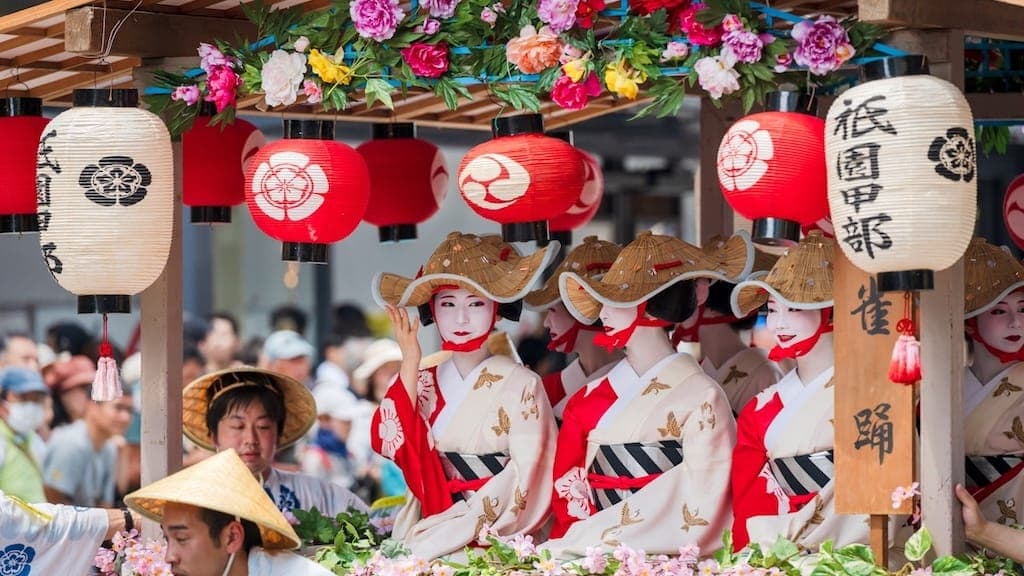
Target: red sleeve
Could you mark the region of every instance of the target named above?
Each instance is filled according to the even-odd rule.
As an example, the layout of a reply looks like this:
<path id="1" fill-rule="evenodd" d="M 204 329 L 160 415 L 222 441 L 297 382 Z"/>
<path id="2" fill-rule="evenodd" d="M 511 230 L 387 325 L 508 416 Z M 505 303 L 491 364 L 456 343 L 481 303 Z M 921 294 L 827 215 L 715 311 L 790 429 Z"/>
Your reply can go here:
<path id="1" fill-rule="evenodd" d="M 767 481 L 759 475 L 768 460 L 767 451 L 764 444 L 764 437 L 768 427 L 774 418 L 782 409 L 781 401 L 777 394 L 764 406 L 758 411 L 756 398 L 747 403 L 737 419 L 737 443 L 733 450 L 731 476 L 734 520 L 732 534 L 734 550 L 738 551 L 750 543 L 746 524 L 748 518 L 755 516 L 778 515 L 778 501 L 767 489 Z"/>
<path id="2" fill-rule="evenodd" d="M 542 381 L 551 406 L 556 406 L 566 395 L 564 387 L 562 383 L 561 372 L 554 372 L 543 377 Z"/>

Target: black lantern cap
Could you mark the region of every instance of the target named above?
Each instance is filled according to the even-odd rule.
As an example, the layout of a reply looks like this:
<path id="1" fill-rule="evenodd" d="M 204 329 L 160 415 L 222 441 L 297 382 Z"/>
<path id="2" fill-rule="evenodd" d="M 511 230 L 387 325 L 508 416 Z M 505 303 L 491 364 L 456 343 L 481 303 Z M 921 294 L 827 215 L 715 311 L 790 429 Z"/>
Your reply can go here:
<path id="1" fill-rule="evenodd" d="M 546 220 L 541 221 L 510 223 L 505 223 L 501 225 L 502 237 L 505 242 L 525 242 L 536 241 L 538 245 L 542 246 L 548 244 L 548 224 Z"/>
<path id="2" fill-rule="evenodd" d="M 934 289 L 934 274 L 933 270 L 920 269 L 916 270 L 911 270 L 892 272 L 882 272 L 877 274 L 877 279 L 878 289 L 883 292 L 902 292 L 907 291 L 930 290 Z"/>
<path id="3" fill-rule="evenodd" d="M 916 54 L 912 55 L 893 57 L 886 57 L 863 64 L 861 70 L 861 78 L 866 81 L 914 75 L 925 75 L 930 73 L 927 56 Z"/>
<path id="4" fill-rule="evenodd" d="M 230 206 L 195 206 L 191 208 L 191 223 L 197 224 L 232 223 L 232 211 Z"/>
<path id="5" fill-rule="evenodd" d="M 0 234 L 24 233 L 29 232 L 39 232 L 38 221 L 38 216 L 34 213 L 29 214 L 0 215 Z"/>
<path id="6" fill-rule="evenodd" d="M 328 244 L 296 242 L 284 242 L 282 245 L 282 261 L 301 262 L 319 264 L 326 264 L 328 261 Z"/>
<path id="7" fill-rule="evenodd" d="M 5 97 L 0 99 L 0 117 L 33 116 L 42 116 L 43 103 L 41 98 L 27 97 Z"/>
<path id="8" fill-rule="evenodd" d="M 416 132 L 414 123 L 379 123 L 372 126 L 372 139 L 378 139 L 416 138 Z"/>
<path id="9" fill-rule="evenodd" d="M 131 304 L 129 295 L 82 295 L 77 298 L 78 314 L 97 313 L 103 314 L 118 313 L 131 313 Z"/>
<path id="10" fill-rule="evenodd" d="M 216 105 L 212 102 L 202 101 L 199 107 L 198 116 L 203 117 L 212 117 L 217 114 Z"/>
<path id="11" fill-rule="evenodd" d="M 784 90 L 772 92 L 767 95 L 765 109 L 767 111 L 775 111 L 801 113 L 817 116 L 818 108 L 818 101 L 815 96 L 803 92 Z"/>
<path id="12" fill-rule="evenodd" d="M 334 121 L 299 119 L 301 120 L 292 120 L 286 119 L 284 122 L 284 138 L 294 139 L 334 140 Z"/>
<path id="13" fill-rule="evenodd" d="M 399 225 L 383 226 L 379 227 L 379 242 L 397 242 L 407 240 L 412 240 L 417 239 L 417 228 L 415 224 L 397 224 Z"/>
<path id="14" fill-rule="evenodd" d="M 567 230 L 563 231 L 549 231 L 549 241 L 558 241 L 562 247 L 568 247 L 572 245 L 573 241 L 573 234 L 571 230 Z"/>
<path id="15" fill-rule="evenodd" d="M 753 243 L 772 246 L 794 246 L 798 244 L 800 238 L 801 228 L 799 222 L 778 218 L 762 218 L 753 220 L 751 236 Z"/>
<path id="16" fill-rule="evenodd" d="M 492 133 L 494 137 L 514 136 L 519 134 L 536 133 L 544 134 L 542 114 L 524 114 L 526 115 L 505 116 L 492 119 Z"/>
<path id="17" fill-rule="evenodd" d="M 548 136 L 562 140 L 570 144 L 570 145 L 574 145 L 574 132 L 571 130 L 563 130 L 559 131 L 552 131 L 547 133 Z"/>
<path id="18" fill-rule="evenodd" d="M 73 106 L 78 107 L 109 107 L 134 108 L 138 106 L 138 89 L 108 89 L 75 89 L 73 92 Z"/>

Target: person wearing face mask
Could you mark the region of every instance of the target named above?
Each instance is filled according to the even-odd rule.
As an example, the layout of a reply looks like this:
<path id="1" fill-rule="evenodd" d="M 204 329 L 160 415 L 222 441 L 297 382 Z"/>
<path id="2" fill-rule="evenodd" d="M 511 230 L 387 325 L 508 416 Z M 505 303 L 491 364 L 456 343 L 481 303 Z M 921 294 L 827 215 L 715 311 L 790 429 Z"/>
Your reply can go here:
<path id="1" fill-rule="evenodd" d="M 175 575 L 200 576 L 329 576 L 331 572 L 318 564 L 290 551 L 299 547 L 300 540 L 286 518 L 275 506 L 234 450 L 229 449 L 127 495 L 124 500 L 130 508 L 149 519 L 159 523 L 167 542 L 164 558 Z"/>
<path id="2" fill-rule="evenodd" d="M 676 238 L 644 232 L 622 250 L 600 280 L 565 271 L 559 278 L 560 296 L 570 313 L 583 323 L 601 319 L 604 329 L 593 341 L 609 350 L 625 349 L 625 357 L 606 374 L 587 383 L 568 401 L 558 438 L 553 475 L 553 539 L 544 546 L 556 557 L 566 559 L 584 555 L 589 547 L 599 546 L 610 552 L 619 542 L 652 554 L 676 554 L 682 545 L 696 544 L 704 555 L 717 549 L 731 516 L 729 501 L 729 456 L 735 437 L 735 426 L 728 400 L 720 386 L 705 374 L 692 356 L 676 352 L 665 329 L 692 314 L 707 284 L 695 281 L 699 278 L 725 279 L 739 277 L 746 265 L 745 253 L 711 260 L 698 248 Z"/>
<path id="3" fill-rule="evenodd" d="M 0 372 L 0 491 L 29 502 L 46 502 L 43 479 L 40 469 L 46 447 L 35 430 L 44 423 L 45 411 L 44 402 L 49 391 L 38 372 L 27 368 L 9 367 Z"/>
<path id="4" fill-rule="evenodd" d="M 519 303 L 558 250 L 557 241 L 526 257 L 496 236 L 480 236 L 453 232 L 440 244 L 414 279 L 384 273 L 373 280 L 375 301 L 386 308 L 402 352 L 402 365 L 371 421 L 371 440 L 374 450 L 395 462 L 401 468 L 411 493 L 398 515 L 393 533 L 415 556 L 435 558 L 459 551 L 476 542 L 484 529 L 503 537 L 533 533 L 548 517 L 553 440 L 556 432 L 554 419 L 540 377 L 507 356 L 492 354 L 486 343 L 498 317 L 518 320 Z M 435 366 L 420 369 L 422 353 L 417 338 L 419 323 L 436 323 L 445 350 L 452 354 Z M 410 319 L 405 306 L 420 307 L 420 319 Z"/>
<path id="5" fill-rule="evenodd" d="M 575 271 L 587 277 L 597 277 L 606 272 L 622 248 L 613 243 L 600 240 L 595 236 L 587 236 L 581 244 L 568 253 L 565 259 L 539 289 L 526 295 L 524 302 L 528 309 L 545 313 L 544 324 L 550 335 L 549 350 L 568 354 L 575 353 L 577 357 L 564 369 L 544 377 L 544 386 L 556 418 L 560 420 L 568 399 L 591 380 L 601 376 L 623 357 L 621 350 L 607 350 L 594 344 L 593 339 L 602 329 L 599 322 L 583 323 L 576 320 L 567 310 L 561 301 L 558 290 L 558 279 L 562 272 Z"/>
<path id="6" fill-rule="evenodd" d="M 800 547 L 815 548 L 827 539 L 837 546 L 868 542 L 867 516 L 836 514 L 834 507 L 833 451 L 834 425 L 832 305 L 832 280 L 835 244 L 818 231 L 813 231 L 781 257 L 766 277 L 739 282 L 732 294 L 732 310 L 737 317 L 745 315 L 767 303 L 767 327 L 777 341 L 769 356 L 774 360 L 793 358 L 797 365 L 776 384 L 762 391 L 740 413 L 737 424 L 737 444 L 733 452 L 732 481 L 734 500 L 733 544 L 737 550 L 752 542 L 769 547 L 780 536 L 796 542 Z"/>
<path id="7" fill-rule="evenodd" d="M 964 257 L 965 283 L 965 331 L 970 339 L 972 363 L 965 370 L 963 395 L 965 420 L 966 488 L 977 499 L 981 514 L 1003 524 L 1019 524 L 1024 517 L 1016 503 L 1024 503 L 1024 411 L 1024 267 L 1007 251 L 976 237 L 970 245 Z"/>

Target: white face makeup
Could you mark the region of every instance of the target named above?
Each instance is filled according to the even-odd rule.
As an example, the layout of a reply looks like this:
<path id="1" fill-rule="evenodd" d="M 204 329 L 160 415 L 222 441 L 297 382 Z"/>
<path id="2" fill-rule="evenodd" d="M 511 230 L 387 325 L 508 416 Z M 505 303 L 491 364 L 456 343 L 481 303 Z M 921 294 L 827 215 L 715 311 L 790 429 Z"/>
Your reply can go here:
<path id="1" fill-rule="evenodd" d="M 788 348 L 813 336 L 817 331 L 821 322 L 821 310 L 801 310 L 788 308 L 785 304 L 777 301 L 773 297 L 769 297 L 767 307 L 766 325 L 769 331 L 774 337 L 777 344 L 782 348 Z"/>
<path id="2" fill-rule="evenodd" d="M 457 344 L 465 343 L 488 334 L 492 326 L 496 304 L 492 301 L 477 296 L 465 289 L 441 289 L 434 297 L 434 317 L 439 333 L 444 340 Z"/>
<path id="3" fill-rule="evenodd" d="M 574 327 L 576 321 L 570 314 L 562 303 L 559 302 L 547 310 L 543 324 L 548 330 L 552 341 L 556 340 Z"/>
<path id="4" fill-rule="evenodd" d="M 616 307 L 605 305 L 600 312 L 599 317 L 603 324 L 606 333 L 614 333 L 629 328 L 637 318 L 638 306 L 620 307 Z"/>
<path id="5" fill-rule="evenodd" d="M 977 328 L 980 336 L 990 347 L 1005 353 L 1017 353 L 1024 345 L 1024 288 L 1011 293 L 1002 299 L 991 308 L 977 317 Z"/>

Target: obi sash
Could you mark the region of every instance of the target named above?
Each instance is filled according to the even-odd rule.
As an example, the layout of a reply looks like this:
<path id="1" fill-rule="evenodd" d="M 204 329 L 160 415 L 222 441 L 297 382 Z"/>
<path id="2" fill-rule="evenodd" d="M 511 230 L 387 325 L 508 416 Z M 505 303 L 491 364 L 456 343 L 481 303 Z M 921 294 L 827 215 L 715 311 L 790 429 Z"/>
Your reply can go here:
<path id="1" fill-rule="evenodd" d="M 682 463 L 683 459 L 682 444 L 677 439 L 647 443 L 638 442 L 608 445 L 600 445 L 588 472 L 588 481 L 591 488 L 594 505 L 597 511 L 613 506 L 635 493 L 665 472 Z"/>
<path id="2" fill-rule="evenodd" d="M 770 460 L 769 465 L 776 480 L 789 496 L 800 496 L 818 492 L 834 478 L 834 458 L 832 449 L 810 454 L 787 457 Z"/>
<path id="3" fill-rule="evenodd" d="M 1012 455 L 967 456 L 965 466 L 967 485 L 968 489 L 979 489 L 984 488 L 996 481 L 1024 461 L 1024 455 Z"/>
<path id="4" fill-rule="evenodd" d="M 484 454 L 462 454 L 455 452 L 439 452 L 453 502 L 468 499 L 489 480 L 503 470 L 507 465 L 510 459 L 509 452 L 500 452 Z"/>

